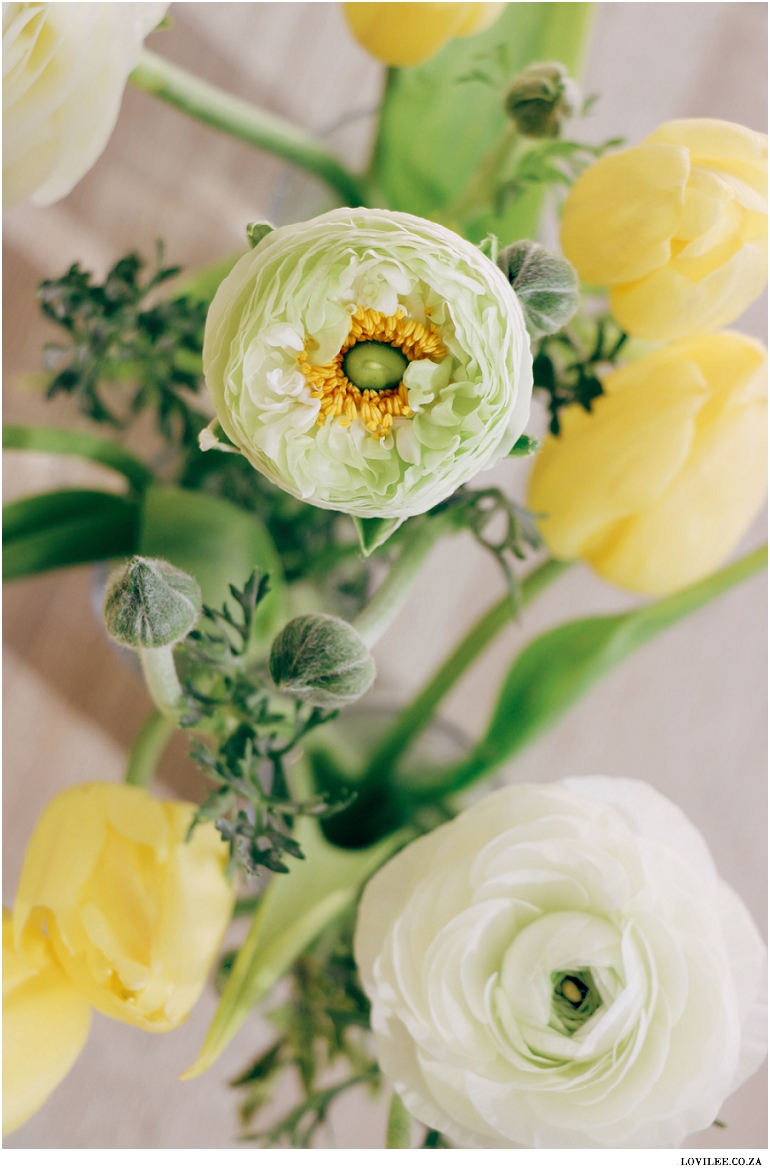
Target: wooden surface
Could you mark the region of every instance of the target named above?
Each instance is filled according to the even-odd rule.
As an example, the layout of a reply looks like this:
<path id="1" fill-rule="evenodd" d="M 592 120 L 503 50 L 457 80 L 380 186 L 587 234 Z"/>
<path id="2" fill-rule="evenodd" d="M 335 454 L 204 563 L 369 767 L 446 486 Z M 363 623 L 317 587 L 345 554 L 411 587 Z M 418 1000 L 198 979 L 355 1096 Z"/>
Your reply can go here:
<path id="1" fill-rule="evenodd" d="M 707 837 L 721 873 L 742 896 L 760 926 L 766 924 L 765 583 L 761 575 L 682 623 L 622 665 L 508 770 L 510 781 L 550 781 L 571 774 L 597 772 L 643 778 L 681 805 Z M 34 287 L 78 259 L 98 272 L 132 247 L 150 256 L 154 239 L 164 237 L 169 260 L 194 267 L 242 246 L 244 224 L 267 213 L 285 169 L 280 162 L 229 141 L 129 88 L 115 134 L 99 163 L 67 199 L 47 210 L 19 207 L 5 217 L 5 416 L 10 421 L 84 425 L 65 401 L 45 405 L 23 374 L 39 370 L 41 343 L 52 335 L 35 308 Z M 111 651 L 91 609 L 92 574 L 77 569 L 10 585 L 4 592 L 5 840 L 3 883 L 5 904 L 12 902 L 28 836 L 51 795 L 81 780 L 121 777 L 129 744 L 150 708 L 141 681 Z M 176 1078 L 194 1057 L 217 1000 L 209 988 L 186 1025 L 173 1034 L 155 1037 L 96 1015 L 90 1040 L 72 1072 L 39 1113 L 4 1143 L 11 1148 L 231 1147 L 236 1142 L 235 1095 L 225 1085 L 270 1038 L 269 1029 L 256 1014 L 206 1077 L 184 1085 Z M 726 118 L 765 130 L 766 6 L 760 3 L 600 4 L 585 73 L 585 90 L 603 95 L 594 116 L 578 129 L 593 141 L 620 134 L 633 144 L 665 119 L 698 115 Z M 173 4 L 174 28 L 152 36 L 151 47 L 217 83 L 320 132 L 346 114 L 376 106 L 383 73 L 351 40 L 336 4 Z M 435 550 L 404 616 L 377 649 L 380 696 L 399 700 L 413 693 L 458 637 L 503 590 L 497 568 L 464 536 Z M 480 730 L 510 657 L 533 633 L 575 616 L 625 609 L 632 600 L 579 567 L 553 587 L 476 665 L 445 705 L 445 716 L 469 733 Z M 765 1072 L 754 1076 L 722 1109 L 727 1130 L 708 1129 L 688 1142 L 703 1149 L 766 1145 Z M 104 475 L 80 461 L 13 453 L 5 458 L 6 498 L 67 484 L 105 484 Z M 348 1147 L 383 1147 L 385 1108 L 353 1093 L 336 1110 L 322 1143 Z M 202 788 L 179 737 L 164 758 L 158 792 L 197 796 Z M 763 331 L 766 309 L 758 302 L 739 325 L 753 334 Z M 512 489 L 525 471 L 510 461 L 491 478 Z M 759 522 L 743 544 L 748 550 L 764 539 Z M 152 442 L 140 425 L 132 438 L 141 451 Z"/>

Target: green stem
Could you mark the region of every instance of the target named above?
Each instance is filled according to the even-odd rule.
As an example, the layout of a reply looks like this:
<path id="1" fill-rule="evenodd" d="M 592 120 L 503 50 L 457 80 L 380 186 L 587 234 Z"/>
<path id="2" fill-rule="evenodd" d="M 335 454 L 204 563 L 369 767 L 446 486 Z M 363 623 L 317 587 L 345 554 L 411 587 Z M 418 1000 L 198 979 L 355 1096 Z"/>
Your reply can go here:
<path id="1" fill-rule="evenodd" d="M 401 711 L 373 753 L 366 772 L 368 776 L 380 776 L 390 773 L 394 764 L 419 732 L 429 723 L 438 705 L 470 665 L 513 617 L 510 595 L 506 592 L 479 620 L 440 667 L 433 677 L 413 701 Z M 550 559 L 539 566 L 521 581 L 520 609 L 524 607 L 552 582 L 568 569 L 571 564 Z"/>
<path id="2" fill-rule="evenodd" d="M 147 687 L 156 706 L 165 717 L 178 724 L 180 706 L 183 700 L 183 691 L 177 675 L 171 645 L 159 648 L 140 648 L 138 654 Z"/>
<path id="3" fill-rule="evenodd" d="M 132 746 L 125 780 L 127 785 L 149 788 L 162 755 L 176 729 L 176 723 L 159 711 L 154 711 L 142 726 Z"/>
<path id="4" fill-rule="evenodd" d="M 286 120 L 252 105 L 208 83 L 150 51 L 145 49 L 129 79 L 136 87 L 164 100 L 191 116 L 248 144 L 279 156 L 324 180 L 351 206 L 360 206 L 365 203 L 362 184 L 334 155 L 307 133 Z"/>
<path id="5" fill-rule="evenodd" d="M 387 1126 L 386 1141 L 386 1148 L 411 1148 L 411 1126 L 412 1118 L 398 1094 L 394 1091 L 392 1095 Z"/>
<path id="6" fill-rule="evenodd" d="M 387 630 L 403 606 L 428 554 L 439 537 L 457 527 L 450 514 L 442 514 L 423 518 L 406 540 L 386 579 L 375 595 L 359 615 L 353 624 L 367 647 L 372 648 Z"/>
<path id="7" fill-rule="evenodd" d="M 645 642 L 760 570 L 767 567 L 768 549 L 765 545 L 713 575 L 637 611 L 609 617 L 601 621 L 613 626 L 632 621 L 634 626 L 631 636 L 611 647 L 595 672 L 576 689 L 567 693 L 564 702 L 551 711 L 547 724 L 551 723 L 588 688 L 630 653 Z M 396 792 L 413 803 L 423 804 L 442 800 L 479 781 L 497 769 L 527 745 L 534 735 L 544 731 L 545 723 L 531 726 L 528 734 L 519 738 L 502 753 L 488 743 L 488 734 L 474 746 L 467 758 L 432 777 L 424 787 L 413 781 L 395 786 Z M 518 662 L 527 655 L 527 648 Z"/>

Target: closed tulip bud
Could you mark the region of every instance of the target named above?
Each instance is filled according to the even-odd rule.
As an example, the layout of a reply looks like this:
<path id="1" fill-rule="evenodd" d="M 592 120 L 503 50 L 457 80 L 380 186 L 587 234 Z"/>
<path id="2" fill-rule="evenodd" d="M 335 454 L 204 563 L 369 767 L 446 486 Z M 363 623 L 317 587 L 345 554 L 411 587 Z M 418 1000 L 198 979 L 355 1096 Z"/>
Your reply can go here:
<path id="1" fill-rule="evenodd" d="M 104 622 L 109 635 L 121 645 L 133 648 L 160 648 L 172 645 L 182 639 L 195 624 L 202 611 L 201 591 L 195 579 L 164 560 L 135 556 L 127 565 L 117 570 L 107 583 L 103 607 Z"/>
<path id="2" fill-rule="evenodd" d="M 344 3 L 343 7 L 348 24 L 356 40 L 374 57 L 390 66 L 413 66 L 428 60 L 453 38 L 470 36 L 484 31 L 493 25 L 507 5 L 503 3 Z"/>
<path id="3" fill-rule="evenodd" d="M 31 925 L 27 937 L 26 963 L 21 959 L 14 944 L 12 914 L 3 907 L 3 1136 L 17 1129 L 41 1107 L 69 1071 L 83 1048 L 89 1031 L 91 1014 L 88 1002 L 72 983 L 55 959 L 50 942 L 37 925 Z"/>
<path id="4" fill-rule="evenodd" d="M 312 705 L 332 708 L 348 704 L 360 698 L 373 683 L 376 673 L 374 661 L 362 639 L 351 625 L 340 619 L 322 614 L 309 614 L 294 619 L 280 632 L 273 644 L 270 659 L 270 669 L 274 682 L 279 688 Z"/>
<path id="5" fill-rule="evenodd" d="M 13 915 L 15 946 L 24 964 L 34 968 L 40 929 L 43 925 L 58 963 L 81 996 L 106 1015 L 154 1032 L 169 1031 L 183 1022 L 198 999 L 231 916 L 234 895 L 225 874 L 229 853 L 212 824 L 198 825 L 189 843 L 185 840 L 196 808 L 186 802 L 161 802 L 139 788 L 96 781 L 62 791 L 46 808 L 27 849 Z"/>
<path id="6" fill-rule="evenodd" d="M 571 319 L 577 310 L 579 299 L 577 275 L 568 261 L 539 244 L 528 240 L 521 240 L 503 249 L 498 257 L 497 263 L 510 282 L 520 302 L 529 334 L 534 339 L 556 332 Z"/>
<path id="7" fill-rule="evenodd" d="M 553 138 L 559 136 L 564 121 L 575 114 L 580 101 L 580 92 L 576 83 L 569 76 L 565 67 L 558 63 L 532 64 L 512 82 L 505 99 L 505 108 L 521 135 L 538 138 Z"/>
<path id="8" fill-rule="evenodd" d="M 629 590 L 655 594 L 670 594 L 715 570 L 735 546 L 761 506 L 766 493 L 767 427 L 766 352 L 759 342 L 736 333 L 693 336 L 654 352 L 603 379 L 604 395 L 593 401 L 590 412 L 575 404 L 562 412 L 560 437 L 547 437 L 534 464 L 528 502 L 551 553 L 560 560 L 585 559 L 601 576 Z"/>
<path id="9" fill-rule="evenodd" d="M 767 136 L 729 122 L 706 119 L 686 119 L 666 123 L 636 147 L 610 155 L 593 164 L 576 182 L 564 206 L 561 236 L 563 250 L 585 283 L 609 286 L 611 310 L 623 329 L 638 338 L 651 341 L 667 341 L 701 331 L 717 330 L 735 320 L 761 292 L 767 280 Z"/>

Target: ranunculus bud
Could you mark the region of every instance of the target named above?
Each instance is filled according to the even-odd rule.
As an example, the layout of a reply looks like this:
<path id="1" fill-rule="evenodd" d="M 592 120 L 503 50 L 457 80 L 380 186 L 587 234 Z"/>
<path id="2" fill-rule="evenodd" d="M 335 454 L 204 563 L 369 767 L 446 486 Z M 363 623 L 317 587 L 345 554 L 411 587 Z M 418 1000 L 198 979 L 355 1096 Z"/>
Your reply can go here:
<path id="1" fill-rule="evenodd" d="M 270 659 L 270 671 L 276 686 L 310 704 L 330 708 L 348 704 L 360 698 L 373 683 L 376 672 L 374 661 L 364 642 L 352 626 L 341 619 L 323 614 L 309 614 L 292 619 L 273 641 Z"/>
<path id="2" fill-rule="evenodd" d="M 133 648 L 159 648 L 172 645 L 182 639 L 197 621 L 202 609 L 201 591 L 195 579 L 164 560 L 134 556 L 129 563 L 116 571 L 107 583 L 103 608 L 103 617 L 108 634 L 118 643 Z"/>
<path id="3" fill-rule="evenodd" d="M 528 240 L 520 240 L 500 251 L 497 263 L 510 282 L 521 304 L 529 334 L 534 339 L 556 332 L 572 318 L 579 306 L 578 276 L 568 261 L 539 244 Z"/>
<path id="4" fill-rule="evenodd" d="M 580 94 L 577 84 L 569 76 L 565 67 L 559 63 L 532 64 L 512 82 L 505 100 L 505 108 L 520 133 L 529 137 L 554 138 L 559 135 L 564 121 L 575 113 L 580 99 Z"/>

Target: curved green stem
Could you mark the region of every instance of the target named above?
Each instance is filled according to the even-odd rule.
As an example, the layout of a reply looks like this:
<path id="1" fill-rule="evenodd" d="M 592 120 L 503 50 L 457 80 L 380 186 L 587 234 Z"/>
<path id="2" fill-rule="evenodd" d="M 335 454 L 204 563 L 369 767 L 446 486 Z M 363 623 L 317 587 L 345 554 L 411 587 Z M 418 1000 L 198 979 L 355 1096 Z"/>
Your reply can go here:
<path id="1" fill-rule="evenodd" d="M 159 648 L 139 648 L 139 658 L 146 684 L 156 706 L 165 717 L 178 724 L 179 710 L 184 694 L 176 672 L 171 645 Z"/>
<path id="2" fill-rule="evenodd" d="M 176 723 L 159 711 L 154 711 L 141 727 L 132 747 L 125 779 L 127 785 L 149 788 L 162 755 L 176 729 Z"/>
<path id="3" fill-rule="evenodd" d="M 438 705 L 470 665 L 481 653 L 498 633 L 514 618 L 510 596 L 507 592 L 481 618 L 466 635 L 419 694 L 400 713 L 374 751 L 366 772 L 368 776 L 387 774 L 415 737 L 430 721 Z M 524 607 L 552 582 L 568 569 L 571 564 L 550 559 L 539 566 L 522 580 L 520 607 Z"/>
<path id="4" fill-rule="evenodd" d="M 385 633 L 404 605 L 425 560 L 438 538 L 457 527 L 448 512 L 431 517 L 424 517 L 406 540 L 386 579 L 375 595 L 355 620 L 354 626 L 368 648 L 372 648 Z"/>
<path id="5" fill-rule="evenodd" d="M 362 183 L 327 149 L 310 135 L 287 120 L 265 111 L 210 84 L 150 51 L 145 49 L 129 79 L 136 87 L 164 100 L 191 116 L 248 144 L 279 156 L 324 180 L 351 206 L 362 206 L 365 202 Z"/>

